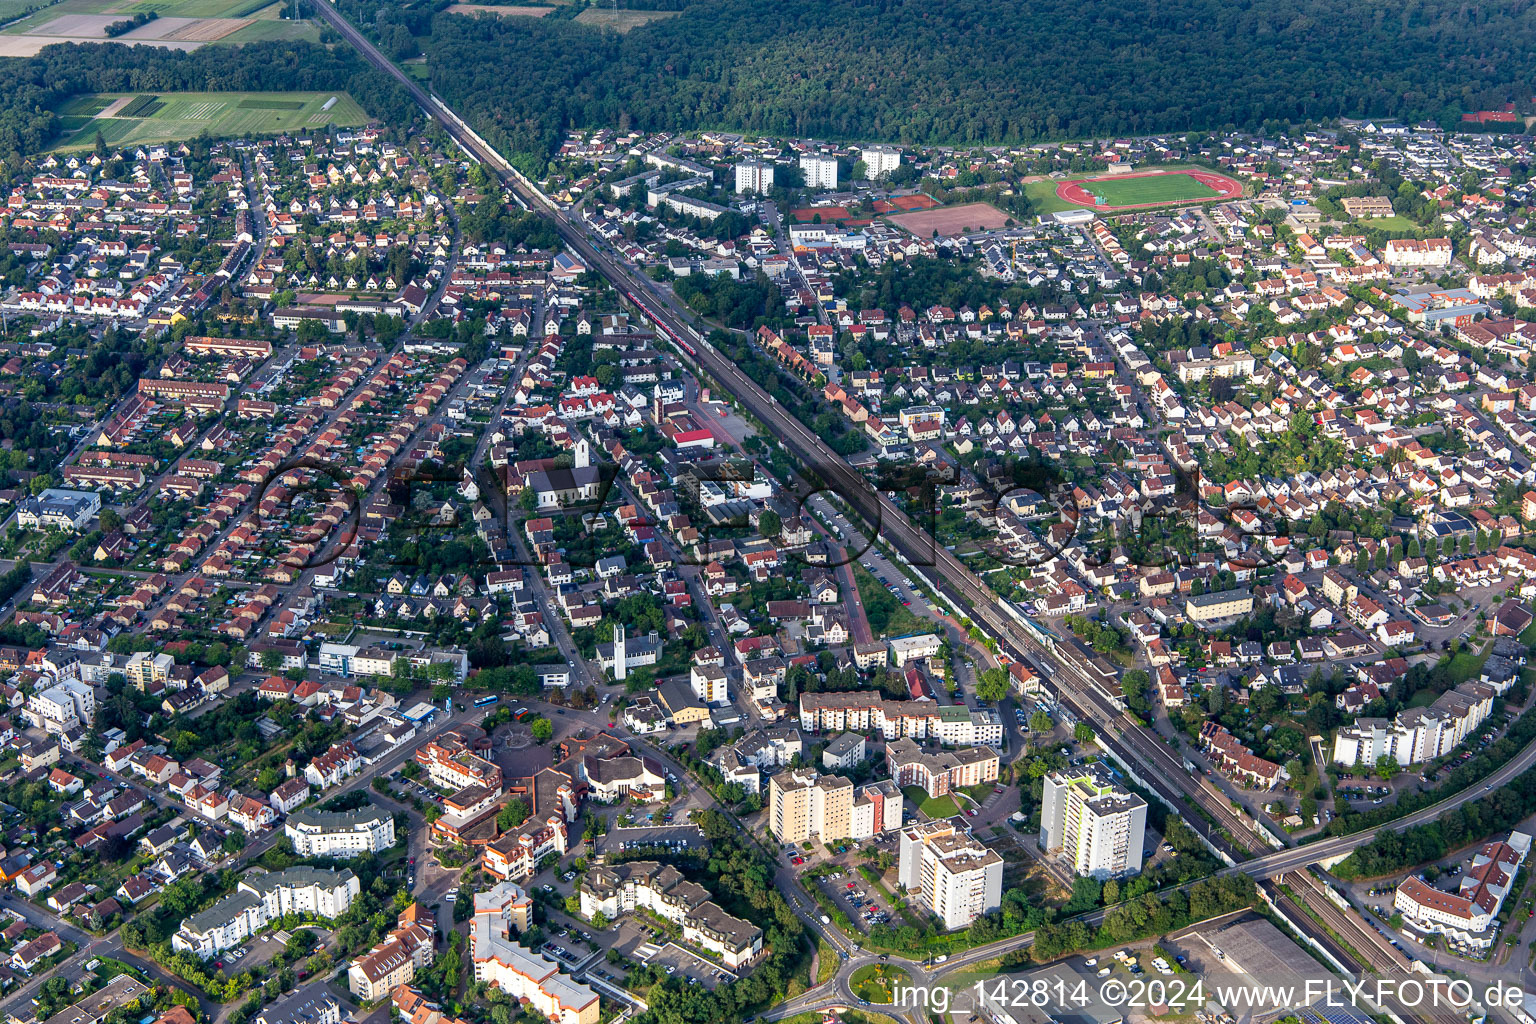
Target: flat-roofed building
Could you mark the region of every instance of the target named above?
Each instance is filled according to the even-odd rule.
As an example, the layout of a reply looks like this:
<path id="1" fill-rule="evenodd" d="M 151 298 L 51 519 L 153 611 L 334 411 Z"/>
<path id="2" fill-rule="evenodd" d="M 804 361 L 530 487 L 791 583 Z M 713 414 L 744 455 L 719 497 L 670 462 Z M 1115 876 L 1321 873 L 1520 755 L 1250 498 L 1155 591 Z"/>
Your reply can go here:
<path id="1" fill-rule="evenodd" d="M 1101 879 L 1139 872 L 1142 862 L 1147 806 L 1143 799 L 1114 781 L 1107 771 L 1096 764 L 1081 768 L 1047 773 L 1043 781 L 1041 846 L 1048 852 L 1059 851 L 1077 874 Z"/>
<path id="2" fill-rule="evenodd" d="M 940 918 L 947 929 L 967 927 L 978 917 L 1001 906 L 1003 860 L 1000 855 L 984 846 L 955 820 L 940 820 L 912 826 L 902 831 L 899 845 L 898 878 L 910 897 Z"/>

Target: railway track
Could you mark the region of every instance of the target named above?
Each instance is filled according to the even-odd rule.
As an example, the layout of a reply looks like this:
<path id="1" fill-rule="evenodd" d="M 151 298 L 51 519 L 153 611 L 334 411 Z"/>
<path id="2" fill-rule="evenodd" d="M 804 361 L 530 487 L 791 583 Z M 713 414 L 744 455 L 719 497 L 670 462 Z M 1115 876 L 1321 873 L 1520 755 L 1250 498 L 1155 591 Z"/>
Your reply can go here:
<path id="1" fill-rule="evenodd" d="M 1361 966 L 1382 975 L 1408 974 L 1412 965 L 1401 952 L 1389 944 L 1356 914 L 1346 911 L 1336 903 L 1325 885 L 1305 869 L 1287 872 L 1278 876 L 1278 881 L 1288 886 L 1297 899 L 1325 923 L 1327 927 L 1366 960 Z"/>

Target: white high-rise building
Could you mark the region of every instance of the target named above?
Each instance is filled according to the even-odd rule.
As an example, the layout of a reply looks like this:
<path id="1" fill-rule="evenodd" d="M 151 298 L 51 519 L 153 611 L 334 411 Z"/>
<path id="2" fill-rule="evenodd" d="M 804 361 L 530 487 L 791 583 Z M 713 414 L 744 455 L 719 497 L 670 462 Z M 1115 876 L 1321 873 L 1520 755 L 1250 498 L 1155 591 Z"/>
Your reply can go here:
<path id="1" fill-rule="evenodd" d="M 940 918 L 947 929 L 967 927 L 978 917 L 1001 905 L 1003 861 L 1000 855 L 986 847 L 952 820 L 929 821 L 907 828 L 900 834 L 898 880 L 910 897 Z"/>
<path id="2" fill-rule="evenodd" d="M 861 154 L 869 180 L 877 180 L 895 171 L 901 165 L 901 151 L 895 147 L 879 145 L 865 147 Z"/>
<path id="3" fill-rule="evenodd" d="M 836 189 L 838 184 L 838 163 L 835 157 L 807 154 L 801 156 L 800 165 L 805 176 L 807 188 L 830 190 Z"/>
<path id="4" fill-rule="evenodd" d="M 735 166 L 735 192 L 744 194 L 765 193 L 771 190 L 774 184 L 774 165 L 756 160 L 747 160 Z"/>
<path id="5" fill-rule="evenodd" d="M 1058 850 L 1079 875 L 1103 878 L 1140 872 L 1147 810 L 1145 801 L 1118 784 L 1098 765 L 1065 772 L 1053 771 L 1044 778 L 1041 845 L 1047 851 Z"/>

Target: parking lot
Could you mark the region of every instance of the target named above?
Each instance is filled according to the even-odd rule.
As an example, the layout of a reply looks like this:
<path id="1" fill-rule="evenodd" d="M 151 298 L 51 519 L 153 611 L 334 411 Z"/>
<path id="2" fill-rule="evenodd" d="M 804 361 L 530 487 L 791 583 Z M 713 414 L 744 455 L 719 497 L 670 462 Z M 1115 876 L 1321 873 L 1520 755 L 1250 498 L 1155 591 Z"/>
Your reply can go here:
<path id="1" fill-rule="evenodd" d="M 675 943 L 669 942 L 659 947 L 649 947 L 653 950 L 644 962 L 663 970 L 669 975 L 679 974 L 687 978 L 690 983 L 700 984 L 709 989 L 736 979 L 736 975 L 723 967 L 699 956 Z"/>
<path id="2" fill-rule="evenodd" d="M 701 828 L 691 823 L 646 825 L 634 827 L 616 827 L 598 839 L 598 852 L 613 852 L 651 847 L 673 850 L 706 849 L 709 844 Z"/>
<path id="3" fill-rule="evenodd" d="M 656 967 L 669 975 L 677 974 L 711 989 L 720 984 L 734 980 L 736 975 L 721 966 L 694 954 L 685 948 L 664 939 L 641 922 L 627 917 L 611 932 L 603 936 L 605 941 L 612 936 L 611 947 L 629 960 Z M 606 980 L 621 984 L 621 973 L 600 960 L 589 967 L 588 972 Z"/>
<path id="4" fill-rule="evenodd" d="M 213 967 L 227 976 L 232 976 L 254 967 L 268 963 L 284 949 L 291 932 L 279 930 L 253 937 L 241 946 L 223 951 L 212 962 Z M 316 950 L 327 945 L 332 937 L 331 931 L 318 927 L 306 925 L 303 930 L 313 933 L 317 941 Z"/>
<path id="5" fill-rule="evenodd" d="M 850 920 L 866 929 L 876 924 L 887 923 L 891 920 L 891 911 L 879 889 L 858 872 L 851 870 L 838 871 L 817 880 L 822 889 L 848 916 Z"/>

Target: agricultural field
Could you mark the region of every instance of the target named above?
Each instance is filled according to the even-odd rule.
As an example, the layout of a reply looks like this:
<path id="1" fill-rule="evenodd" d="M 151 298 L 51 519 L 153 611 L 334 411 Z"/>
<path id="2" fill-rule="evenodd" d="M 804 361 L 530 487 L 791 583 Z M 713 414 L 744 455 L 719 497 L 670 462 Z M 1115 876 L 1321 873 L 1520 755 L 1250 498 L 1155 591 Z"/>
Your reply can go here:
<path id="1" fill-rule="evenodd" d="M 64 150 L 94 146 L 98 132 L 108 145 L 117 146 L 182 141 L 203 135 L 227 137 L 301 131 L 327 125 L 349 126 L 365 124 L 369 117 L 348 93 L 178 93 L 76 96 L 59 113 L 64 130 L 53 148 Z"/>
<path id="2" fill-rule="evenodd" d="M 230 44 L 266 39 L 318 39 L 318 27 L 311 21 L 292 21 L 280 17 L 288 9 L 279 0 L 62 0 L 45 6 L 42 0 L 0 0 L 0 21 L 17 18 L 0 32 L 0 56 L 28 56 L 53 43 L 115 41 L 190 50 L 214 42 Z M 154 16 L 139 26 L 113 34 L 110 29 L 136 17 Z M 39 9 L 22 17 L 29 6 Z"/>
<path id="3" fill-rule="evenodd" d="M 581 11 L 574 19 L 577 23 L 611 29 L 623 33 L 650 23 L 675 16 L 680 12 L 672 11 L 617 10 L 594 6 Z"/>
<path id="4" fill-rule="evenodd" d="M 505 17 L 532 17 L 537 18 L 547 16 L 555 10 L 551 6 L 511 6 L 465 3 L 453 3 L 446 9 L 446 13 L 472 15 L 482 13 Z"/>

